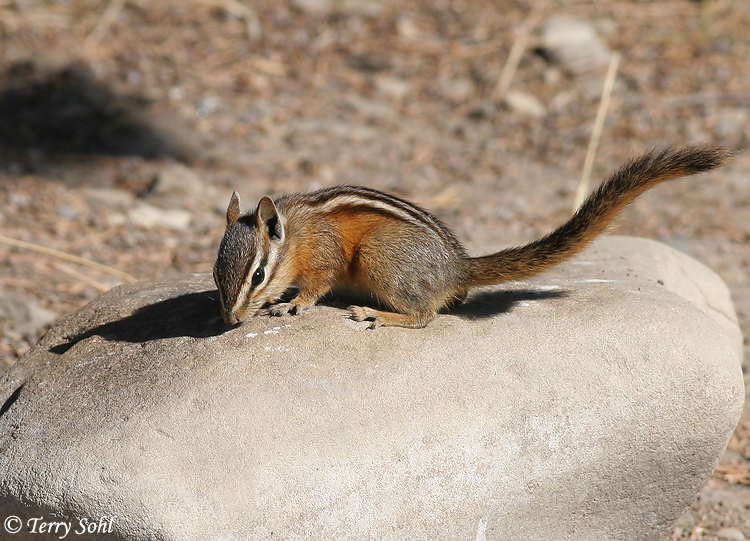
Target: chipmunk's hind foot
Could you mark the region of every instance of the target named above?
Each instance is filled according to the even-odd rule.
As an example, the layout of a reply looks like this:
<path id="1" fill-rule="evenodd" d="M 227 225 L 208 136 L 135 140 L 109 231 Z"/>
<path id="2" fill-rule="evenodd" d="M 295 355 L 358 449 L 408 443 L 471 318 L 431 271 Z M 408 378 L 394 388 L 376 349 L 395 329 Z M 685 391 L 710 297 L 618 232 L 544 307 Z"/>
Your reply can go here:
<path id="1" fill-rule="evenodd" d="M 414 315 L 383 311 L 361 306 L 349 306 L 350 317 L 356 321 L 361 321 L 372 320 L 368 329 L 375 329 L 381 326 L 395 326 L 409 328 L 423 328 L 434 318 L 435 314 L 422 314 Z"/>

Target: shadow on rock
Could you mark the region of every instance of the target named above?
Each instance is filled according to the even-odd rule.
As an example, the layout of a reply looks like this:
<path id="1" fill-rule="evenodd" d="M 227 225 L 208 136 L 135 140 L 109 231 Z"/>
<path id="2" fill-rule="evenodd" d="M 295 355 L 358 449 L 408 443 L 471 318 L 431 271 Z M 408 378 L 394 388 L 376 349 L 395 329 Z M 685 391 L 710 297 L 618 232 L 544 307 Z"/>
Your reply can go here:
<path id="1" fill-rule="evenodd" d="M 440 313 L 453 315 L 470 320 L 478 320 L 490 318 L 511 311 L 516 304 L 526 301 L 536 301 L 548 299 L 568 298 L 569 292 L 562 290 L 551 291 L 527 289 L 529 290 L 508 290 L 482 291 L 470 294 L 464 302 L 442 309 Z M 354 296 L 347 294 L 328 294 L 318 304 L 334 307 L 345 311 L 350 305 L 366 306 L 387 311 L 393 310 L 386 305 L 377 303 L 376 299 Z M 287 294 L 289 300 L 295 296 Z M 286 302 L 282 297 L 282 302 Z"/>
<path id="2" fill-rule="evenodd" d="M 0 148 L 10 151 L 38 150 L 53 154 L 100 155 L 134 155 L 150 158 L 164 155 L 188 161 L 194 151 L 185 147 L 187 141 L 181 141 L 177 135 L 155 126 L 149 100 L 142 97 L 119 95 L 103 82 L 97 81 L 87 66 L 75 63 L 56 71 L 40 69 L 33 62 L 21 62 L 10 67 L 4 75 L 5 81 L 0 88 Z"/>
<path id="3" fill-rule="evenodd" d="M 570 294 L 566 291 L 562 290 L 551 291 L 547 290 L 503 290 L 499 291 L 483 291 L 471 295 L 463 303 L 448 310 L 449 313 L 465 319 L 474 320 L 489 318 L 510 311 L 517 304 L 521 302 L 565 298 Z"/>
<path id="4" fill-rule="evenodd" d="M 138 309 L 133 314 L 118 320 L 99 325 L 75 336 L 66 337 L 66 342 L 51 347 L 49 351 L 56 354 L 63 354 L 80 342 L 92 336 L 100 336 L 106 340 L 135 343 L 142 343 L 154 340 L 178 337 L 204 338 L 219 335 L 230 329 L 219 316 L 218 291 L 213 290 L 181 295 L 148 305 Z M 450 313 L 463 318 L 473 320 L 488 318 L 511 310 L 514 305 L 520 302 L 567 297 L 567 291 L 514 290 L 505 291 L 481 292 L 473 295 L 462 304 L 449 310 Z M 336 302 L 327 304 L 337 306 Z"/>
<path id="5" fill-rule="evenodd" d="M 154 340 L 178 337 L 202 338 L 219 335 L 230 328 L 219 317 L 218 291 L 214 290 L 182 295 L 142 307 L 129 316 L 93 328 L 76 336 L 67 337 L 67 341 L 50 348 L 50 353 L 63 354 L 80 342 L 92 336 L 100 336 L 106 340 L 136 343 L 142 343 Z"/>

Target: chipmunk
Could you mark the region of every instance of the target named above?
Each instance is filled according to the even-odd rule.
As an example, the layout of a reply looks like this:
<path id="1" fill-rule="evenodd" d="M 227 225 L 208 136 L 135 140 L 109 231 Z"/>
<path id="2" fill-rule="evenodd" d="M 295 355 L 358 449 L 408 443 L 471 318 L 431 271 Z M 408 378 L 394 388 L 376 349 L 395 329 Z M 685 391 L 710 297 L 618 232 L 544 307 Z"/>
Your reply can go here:
<path id="1" fill-rule="evenodd" d="M 220 294 L 222 317 L 230 326 L 247 319 L 268 303 L 270 315 L 295 313 L 312 306 L 330 290 L 353 293 L 385 311 L 367 306 L 350 306 L 351 317 L 358 321 L 371 320 L 371 329 L 382 325 L 421 328 L 428 324 L 440 310 L 462 302 L 471 288 L 528 278 L 567 260 L 584 249 L 623 208 L 643 192 L 661 182 L 714 169 L 725 164 L 731 154 L 723 148 L 691 147 L 653 151 L 628 162 L 593 192 L 568 221 L 544 237 L 527 244 L 480 257 L 470 257 L 451 231 L 430 213 L 408 202 L 375 190 L 357 186 L 338 186 L 302 194 L 288 194 L 273 200 L 263 196 L 253 213 L 241 215 L 239 193 L 232 194 L 226 213 L 227 226 L 212 273 Z M 300 290 L 290 302 L 274 304 L 291 285 Z"/>

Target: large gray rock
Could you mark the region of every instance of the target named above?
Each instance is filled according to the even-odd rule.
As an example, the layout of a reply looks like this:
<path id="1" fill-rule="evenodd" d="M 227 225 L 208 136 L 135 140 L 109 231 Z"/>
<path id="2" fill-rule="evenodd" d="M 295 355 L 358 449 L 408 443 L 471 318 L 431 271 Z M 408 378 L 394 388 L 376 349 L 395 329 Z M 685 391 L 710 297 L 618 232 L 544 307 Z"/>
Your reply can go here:
<path id="1" fill-rule="evenodd" d="M 662 540 L 712 472 L 739 417 L 744 397 L 736 320 L 726 287 L 714 273 L 679 252 L 649 240 L 608 237 L 570 263 L 529 283 L 477 292 L 467 303 L 421 330 L 386 328 L 370 331 L 334 307 L 319 307 L 293 317 L 256 317 L 239 327 L 227 330 L 218 318 L 218 304 L 209 275 L 188 276 L 181 280 L 122 286 L 102 296 L 55 327 L 0 380 L 0 515 L 36 524 L 72 521 L 71 539 L 83 519 L 112 533 L 88 538 L 140 540 L 514 540 Z M 58 534 L 18 533 L 12 539 L 58 539 Z"/>

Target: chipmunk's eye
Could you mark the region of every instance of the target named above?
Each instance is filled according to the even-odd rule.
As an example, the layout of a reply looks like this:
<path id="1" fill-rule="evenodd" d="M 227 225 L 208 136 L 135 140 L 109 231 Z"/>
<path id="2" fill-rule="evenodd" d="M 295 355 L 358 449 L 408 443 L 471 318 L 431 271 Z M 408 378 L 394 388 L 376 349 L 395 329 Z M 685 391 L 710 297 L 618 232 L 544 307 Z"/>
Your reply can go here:
<path id="1" fill-rule="evenodd" d="M 265 274 L 263 268 L 259 267 L 254 273 L 252 277 L 251 283 L 253 288 L 257 287 L 264 279 Z"/>

